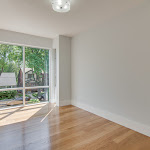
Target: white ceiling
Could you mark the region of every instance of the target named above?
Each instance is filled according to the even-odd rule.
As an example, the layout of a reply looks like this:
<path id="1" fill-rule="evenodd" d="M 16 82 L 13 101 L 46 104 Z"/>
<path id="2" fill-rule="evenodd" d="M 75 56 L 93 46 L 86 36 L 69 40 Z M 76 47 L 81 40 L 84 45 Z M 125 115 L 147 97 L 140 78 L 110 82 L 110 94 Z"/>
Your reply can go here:
<path id="1" fill-rule="evenodd" d="M 81 32 L 100 24 L 110 20 L 119 15 L 128 11 L 133 8 L 138 6 L 143 0 L 71 0 L 71 11 L 68 13 L 57 13 L 53 11 L 51 5 L 50 0 L 0 0 L 0 29 L 10 30 L 13 31 L 34 35 L 45 37 L 53 38 L 59 34 L 69 36 L 73 36 Z"/>

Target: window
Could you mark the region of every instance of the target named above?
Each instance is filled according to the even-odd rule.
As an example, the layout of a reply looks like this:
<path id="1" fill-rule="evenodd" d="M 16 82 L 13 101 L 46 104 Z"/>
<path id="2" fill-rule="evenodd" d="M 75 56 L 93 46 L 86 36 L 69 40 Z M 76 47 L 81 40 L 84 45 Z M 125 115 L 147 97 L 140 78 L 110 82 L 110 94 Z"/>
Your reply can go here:
<path id="1" fill-rule="evenodd" d="M 35 48 L 29 47 L 16 46 L 12 45 L 0 44 L 0 108 L 5 108 L 5 107 L 37 103 L 49 101 L 49 84 L 49 66 L 50 68 L 49 61 L 50 51 L 46 49 Z"/>

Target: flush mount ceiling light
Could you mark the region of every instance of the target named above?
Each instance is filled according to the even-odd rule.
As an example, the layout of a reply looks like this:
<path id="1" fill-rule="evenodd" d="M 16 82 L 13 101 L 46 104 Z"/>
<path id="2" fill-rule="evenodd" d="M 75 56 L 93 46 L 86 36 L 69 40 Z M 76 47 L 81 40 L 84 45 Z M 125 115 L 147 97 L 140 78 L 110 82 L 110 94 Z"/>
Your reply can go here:
<path id="1" fill-rule="evenodd" d="M 52 6 L 54 11 L 64 13 L 62 12 L 66 12 L 70 11 L 70 0 L 51 0 Z"/>

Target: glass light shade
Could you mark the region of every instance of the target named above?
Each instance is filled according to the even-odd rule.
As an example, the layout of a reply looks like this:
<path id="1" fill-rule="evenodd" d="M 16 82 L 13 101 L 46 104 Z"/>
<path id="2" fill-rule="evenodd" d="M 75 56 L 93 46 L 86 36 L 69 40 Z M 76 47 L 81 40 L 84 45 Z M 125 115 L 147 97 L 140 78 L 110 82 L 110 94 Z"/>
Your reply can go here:
<path id="1" fill-rule="evenodd" d="M 70 0 L 52 0 L 52 6 L 54 11 L 59 12 L 63 12 L 61 13 L 66 12 L 70 11 Z"/>

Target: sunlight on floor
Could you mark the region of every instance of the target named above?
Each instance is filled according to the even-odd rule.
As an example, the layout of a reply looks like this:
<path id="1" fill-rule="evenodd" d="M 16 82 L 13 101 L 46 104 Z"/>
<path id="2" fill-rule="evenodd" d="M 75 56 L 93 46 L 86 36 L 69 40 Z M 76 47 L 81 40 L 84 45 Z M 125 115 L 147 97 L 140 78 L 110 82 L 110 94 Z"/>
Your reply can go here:
<path id="1" fill-rule="evenodd" d="M 1 110 L 0 113 L 0 126 L 3 126 L 12 124 L 22 122 L 38 116 L 45 116 L 41 121 L 41 122 L 44 121 L 47 116 L 52 112 L 54 107 L 56 107 L 56 105 L 52 105 L 54 106 L 50 108 L 47 106 L 46 105 L 48 104 L 38 104 L 40 105 L 25 106 L 27 107 L 16 108 L 5 110 Z M 46 111 L 41 111 L 39 110 L 43 109 Z M 46 117 L 45 115 L 46 113 Z"/>

